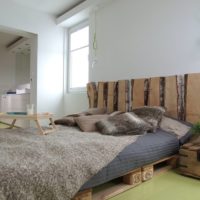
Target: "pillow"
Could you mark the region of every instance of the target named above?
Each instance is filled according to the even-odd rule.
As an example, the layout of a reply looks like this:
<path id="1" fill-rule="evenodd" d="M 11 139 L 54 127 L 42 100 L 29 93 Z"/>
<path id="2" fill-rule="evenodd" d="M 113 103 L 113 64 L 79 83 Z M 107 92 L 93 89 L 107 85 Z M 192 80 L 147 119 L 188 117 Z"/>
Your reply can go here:
<path id="1" fill-rule="evenodd" d="M 68 126 L 76 126 L 77 124 L 75 120 L 75 118 L 83 116 L 93 115 L 102 114 L 106 113 L 106 109 L 104 108 L 93 108 L 89 109 L 80 113 L 71 114 L 63 117 L 63 118 L 58 119 L 53 122 L 56 124 Z"/>
<path id="2" fill-rule="evenodd" d="M 169 117 L 163 116 L 160 124 L 160 128 L 167 132 L 170 132 L 176 135 L 178 139 L 182 138 L 183 137 L 190 131 L 191 127 L 192 126 L 188 125 L 185 123 Z"/>
<path id="3" fill-rule="evenodd" d="M 86 115 L 83 113 L 75 113 L 77 114 L 72 114 L 65 116 L 62 118 L 55 120 L 54 123 L 59 125 L 70 126 L 75 126 L 77 125 L 75 121 L 75 117 L 78 117 Z"/>
<path id="4" fill-rule="evenodd" d="M 76 126 L 76 121 L 75 123 L 74 117 L 70 116 L 66 116 L 60 119 L 55 120 L 54 123 L 56 124 L 68 126 Z"/>
<path id="5" fill-rule="evenodd" d="M 89 115 L 99 115 L 106 114 L 107 110 L 106 108 L 90 108 L 82 112 L 82 114 Z"/>
<path id="6" fill-rule="evenodd" d="M 151 132 L 155 132 L 160 123 L 161 120 L 164 113 L 165 113 L 165 109 L 163 107 L 155 106 L 146 106 L 142 107 L 136 108 L 132 110 L 135 114 L 147 122 L 152 126 Z"/>
<path id="7" fill-rule="evenodd" d="M 83 116 L 75 118 L 75 120 L 79 127 L 83 132 L 92 132 L 97 131 L 96 125 L 95 124 L 99 121 L 103 119 L 105 119 L 109 116 L 105 114 L 106 115 L 93 115 Z"/>
<path id="8" fill-rule="evenodd" d="M 137 116 L 133 114 L 128 113 L 124 113 L 124 114 L 117 115 L 108 117 L 109 118 L 100 121 L 96 123 L 96 125 L 98 129 L 102 134 L 111 135 L 139 135 L 144 133 L 148 130 L 152 128 L 148 123 L 141 119 Z"/>
<path id="9" fill-rule="evenodd" d="M 115 111 L 111 113 L 110 112 L 109 116 L 114 116 L 124 113 L 123 111 Z"/>
<path id="10" fill-rule="evenodd" d="M 76 117 L 85 116 L 87 114 L 85 113 L 73 113 L 75 114 L 70 114 L 63 117 Z"/>

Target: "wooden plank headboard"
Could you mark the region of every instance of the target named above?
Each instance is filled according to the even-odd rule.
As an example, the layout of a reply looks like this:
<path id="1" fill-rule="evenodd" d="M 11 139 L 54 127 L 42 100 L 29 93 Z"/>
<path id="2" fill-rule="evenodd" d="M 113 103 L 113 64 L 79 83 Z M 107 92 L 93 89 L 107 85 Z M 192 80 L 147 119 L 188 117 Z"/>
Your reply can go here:
<path id="1" fill-rule="evenodd" d="M 175 76 L 161 77 L 155 77 L 146 79 L 142 79 L 122 80 L 113 82 L 108 82 L 88 83 L 87 87 L 87 91 L 89 100 L 89 107 L 92 108 L 98 107 L 99 108 L 107 108 L 110 113 L 117 110 L 124 111 L 129 111 L 134 108 L 146 105 L 157 106 L 162 106 L 166 107 L 167 113 L 168 115 L 179 119 L 188 121 L 193 123 L 200 120 L 200 73 L 196 74 L 191 74 Z"/>

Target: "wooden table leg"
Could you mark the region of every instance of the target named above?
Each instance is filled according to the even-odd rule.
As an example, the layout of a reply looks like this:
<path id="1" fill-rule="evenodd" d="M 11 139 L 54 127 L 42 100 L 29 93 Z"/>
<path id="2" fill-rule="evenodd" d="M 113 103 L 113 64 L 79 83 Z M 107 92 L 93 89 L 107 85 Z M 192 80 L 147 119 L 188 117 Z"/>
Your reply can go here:
<path id="1" fill-rule="evenodd" d="M 13 119 L 12 123 L 9 128 L 10 129 L 12 129 L 14 127 L 16 120 L 17 119 Z"/>
<path id="2" fill-rule="evenodd" d="M 35 120 L 37 127 L 40 131 L 40 133 L 44 135 L 45 133 L 41 126 L 40 125 L 38 120 Z"/>
<path id="3" fill-rule="evenodd" d="M 53 119 L 51 118 L 49 118 L 51 124 L 54 130 L 55 128 L 56 130 L 56 127 Z"/>

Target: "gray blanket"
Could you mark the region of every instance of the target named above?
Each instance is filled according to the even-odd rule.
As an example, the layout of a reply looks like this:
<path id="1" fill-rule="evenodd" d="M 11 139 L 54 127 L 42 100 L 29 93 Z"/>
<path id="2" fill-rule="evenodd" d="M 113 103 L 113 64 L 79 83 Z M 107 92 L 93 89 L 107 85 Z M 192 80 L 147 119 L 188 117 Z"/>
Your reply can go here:
<path id="1" fill-rule="evenodd" d="M 77 193 L 81 186 L 116 157 L 115 156 L 126 146 L 136 140 L 138 136 L 126 136 L 122 137 L 106 136 L 96 133 L 84 133 L 75 128 L 65 128 L 59 127 L 59 130 L 46 136 L 38 135 L 36 129 L 30 129 L 24 130 L 20 129 L 10 130 L 0 129 L 0 200 L 69 200 Z"/>

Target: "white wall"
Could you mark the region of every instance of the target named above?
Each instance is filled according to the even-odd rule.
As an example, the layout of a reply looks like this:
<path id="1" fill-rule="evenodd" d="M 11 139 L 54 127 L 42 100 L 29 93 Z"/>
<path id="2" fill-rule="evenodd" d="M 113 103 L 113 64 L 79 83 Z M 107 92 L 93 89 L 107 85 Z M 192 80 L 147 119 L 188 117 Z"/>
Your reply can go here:
<path id="1" fill-rule="evenodd" d="M 5 47 L 4 46 L 0 46 L 0 95 L 2 94 L 9 89 L 12 89 L 15 85 L 15 55 L 7 51 Z"/>
<path id="2" fill-rule="evenodd" d="M 36 94 L 32 97 L 37 105 L 37 111 L 40 112 L 47 112 L 47 111 L 55 113 L 58 116 L 63 114 L 63 29 L 56 26 L 55 22 L 55 18 L 49 15 L 38 12 L 16 4 L 12 1 L 0 0 L 0 26 L 8 27 L 14 29 L 20 30 L 37 34 L 36 42 L 37 39 L 37 44 L 31 45 L 37 48 L 37 54 L 33 52 L 31 64 L 31 74 L 33 81 L 33 93 Z M 37 62 L 33 61 L 37 58 Z"/>
<path id="3" fill-rule="evenodd" d="M 111 2 L 105 7 L 97 11 L 96 20 L 96 24 L 98 48 L 96 53 L 97 57 L 97 63 L 94 68 L 90 67 L 90 81 L 107 80 L 113 80 L 152 76 L 158 76 L 172 74 L 178 74 L 190 72 L 199 72 L 200 56 L 200 2 L 196 0 L 116 0 Z M 63 29 L 56 26 L 55 19 L 51 16 L 34 11 L 18 5 L 12 1 L 0 0 L 0 26 L 4 26 L 37 34 L 37 46 L 34 42 L 34 47 L 37 48 L 38 52 L 30 57 L 37 57 L 37 63 L 31 59 L 31 75 L 35 89 L 35 95 L 38 112 L 44 112 L 49 111 L 61 115 L 67 112 L 72 112 L 84 109 L 87 105 L 86 94 L 74 95 L 70 97 L 67 95 L 63 95 L 64 90 L 63 69 Z M 64 105 L 64 97 L 66 101 Z"/>
<path id="4" fill-rule="evenodd" d="M 20 53 L 16 54 L 15 74 L 15 78 L 16 80 L 15 82 L 16 86 L 23 84 L 29 83 L 30 81 L 30 54 L 23 54 Z"/>
<path id="5" fill-rule="evenodd" d="M 86 93 L 77 93 L 75 94 L 66 94 L 65 97 L 65 110 L 64 108 L 65 115 L 75 113 L 80 113 L 80 112 L 85 110 L 88 109 L 88 98 Z"/>
<path id="6" fill-rule="evenodd" d="M 138 77 L 143 77 L 156 76 L 194 72 L 200 72 L 199 65 L 200 67 L 200 1 L 196 0 L 115 0 L 102 9 L 98 10 L 96 14 L 96 24 L 97 42 L 98 48 L 96 53 L 97 55 L 97 63 L 94 67 L 90 69 L 90 81 L 109 80 L 128 79 Z"/>

